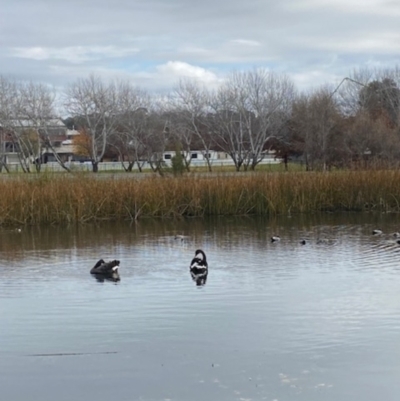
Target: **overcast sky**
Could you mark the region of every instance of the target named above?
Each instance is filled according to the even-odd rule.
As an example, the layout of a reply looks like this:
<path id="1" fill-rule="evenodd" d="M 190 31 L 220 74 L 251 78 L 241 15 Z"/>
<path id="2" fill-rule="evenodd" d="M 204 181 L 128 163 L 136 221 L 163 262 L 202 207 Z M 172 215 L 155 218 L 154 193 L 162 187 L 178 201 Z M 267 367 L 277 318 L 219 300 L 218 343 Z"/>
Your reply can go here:
<path id="1" fill-rule="evenodd" d="M 362 67 L 393 67 L 398 64 L 400 53 L 400 0 L 150 0 L 0 0 L 0 74 L 16 78 L 45 82 L 61 87 L 79 77 L 87 77 L 91 72 L 106 77 L 128 78 L 145 89 L 160 91 L 172 88 L 180 77 L 194 77 L 210 85 L 216 85 L 231 70 L 246 70 L 260 66 L 274 71 L 287 73 L 301 90 L 325 83 L 335 85 L 353 70 Z"/>

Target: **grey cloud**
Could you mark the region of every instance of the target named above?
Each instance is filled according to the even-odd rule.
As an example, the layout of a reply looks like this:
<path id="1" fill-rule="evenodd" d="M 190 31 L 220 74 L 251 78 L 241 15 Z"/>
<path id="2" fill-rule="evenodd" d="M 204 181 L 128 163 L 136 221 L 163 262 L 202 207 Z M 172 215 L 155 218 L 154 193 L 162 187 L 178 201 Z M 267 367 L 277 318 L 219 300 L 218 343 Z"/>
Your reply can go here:
<path id="1" fill-rule="evenodd" d="M 186 63 L 188 72 L 200 67 L 220 77 L 226 70 L 259 65 L 291 74 L 303 86 L 327 79 L 338 80 L 354 68 L 374 64 L 393 66 L 397 63 L 400 53 L 397 46 L 400 35 L 398 20 L 400 8 L 396 1 L 370 0 L 365 2 L 346 0 L 283 0 L 279 1 L 239 0 L 208 0 L 198 1 L 176 0 L 96 0 L 77 1 L 45 0 L 38 1 L 24 0 L 0 0 L 1 11 L 0 18 L 0 62 L 2 74 L 12 74 L 23 79 L 45 80 L 60 85 L 95 70 L 106 76 L 114 75 L 128 77 L 155 89 L 168 78 L 167 71 L 173 71 L 162 66 L 181 65 L 167 63 Z M 177 77 L 171 74 L 171 81 Z"/>

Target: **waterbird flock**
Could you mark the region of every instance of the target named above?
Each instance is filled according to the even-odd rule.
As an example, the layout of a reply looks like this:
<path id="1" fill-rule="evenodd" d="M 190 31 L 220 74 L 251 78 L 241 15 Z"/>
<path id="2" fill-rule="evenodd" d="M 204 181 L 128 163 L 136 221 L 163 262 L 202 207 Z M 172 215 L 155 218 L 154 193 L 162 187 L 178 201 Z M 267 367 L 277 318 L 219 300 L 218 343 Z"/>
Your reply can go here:
<path id="1" fill-rule="evenodd" d="M 206 284 L 208 273 L 208 264 L 205 252 L 201 249 L 197 249 L 193 258 L 191 261 L 189 270 L 193 281 L 200 286 Z M 112 260 L 106 263 L 103 259 L 99 259 L 89 272 L 101 281 L 104 281 L 104 277 L 113 281 L 119 281 L 119 270 L 120 260 Z M 277 243 L 281 241 L 280 236 L 274 235 L 270 237 L 271 243 Z M 379 229 L 374 229 L 371 235 L 378 236 L 383 235 L 383 231 Z M 174 240 L 184 241 L 187 236 L 179 235 L 175 235 Z M 318 244 L 326 244 L 329 242 L 323 239 L 319 239 L 315 242 Z M 308 243 L 304 238 L 299 241 L 299 245 L 305 245 Z M 393 237 L 400 238 L 400 233 L 400 232 L 393 233 Z M 399 238 L 395 243 L 400 244 L 400 240 Z"/>

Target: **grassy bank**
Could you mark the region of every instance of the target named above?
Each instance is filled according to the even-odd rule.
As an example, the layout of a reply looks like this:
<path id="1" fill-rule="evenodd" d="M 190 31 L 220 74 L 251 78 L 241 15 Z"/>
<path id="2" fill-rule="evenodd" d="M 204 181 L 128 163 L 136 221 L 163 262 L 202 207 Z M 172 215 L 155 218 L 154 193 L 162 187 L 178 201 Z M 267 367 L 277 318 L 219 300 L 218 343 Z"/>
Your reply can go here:
<path id="1" fill-rule="evenodd" d="M 137 219 L 143 217 L 171 217 L 217 215 L 260 215 L 306 213 L 322 211 L 361 211 L 365 210 L 388 211 L 400 212 L 400 171 L 350 171 L 348 172 L 320 173 L 305 172 L 238 174 L 197 177 L 189 176 L 177 177 L 152 177 L 147 179 L 137 180 L 127 177 L 97 179 L 90 175 L 40 175 L 34 178 L 25 176 L 0 181 L 0 225 L 49 224 L 72 222 L 85 222 L 112 219 Z"/>

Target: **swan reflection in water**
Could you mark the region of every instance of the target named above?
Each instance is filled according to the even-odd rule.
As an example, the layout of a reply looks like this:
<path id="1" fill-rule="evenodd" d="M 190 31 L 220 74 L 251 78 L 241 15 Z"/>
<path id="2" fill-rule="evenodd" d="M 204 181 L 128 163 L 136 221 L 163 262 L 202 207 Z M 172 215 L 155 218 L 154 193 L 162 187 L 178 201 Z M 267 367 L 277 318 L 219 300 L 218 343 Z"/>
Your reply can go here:
<path id="1" fill-rule="evenodd" d="M 193 280 L 197 286 L 202 286 L 206 284 L 208 273 L 208 265 L 205 253 L 201 249 L 195 250 L 195 255 L 191 262 L 190 266 L 190 270 L 191 276 Z"/>
<path id="2" fill-rule="evenodd" d="M 102 259 L 100 259 L 89 272 L 95 277 L 97 281 L 101 282 L 108 281 L 116 282 L 120 281 L 119 271 L 118 273 L 120 261 L 118 260 L 113 260 L 109 262 L 106 262 Z"/>

